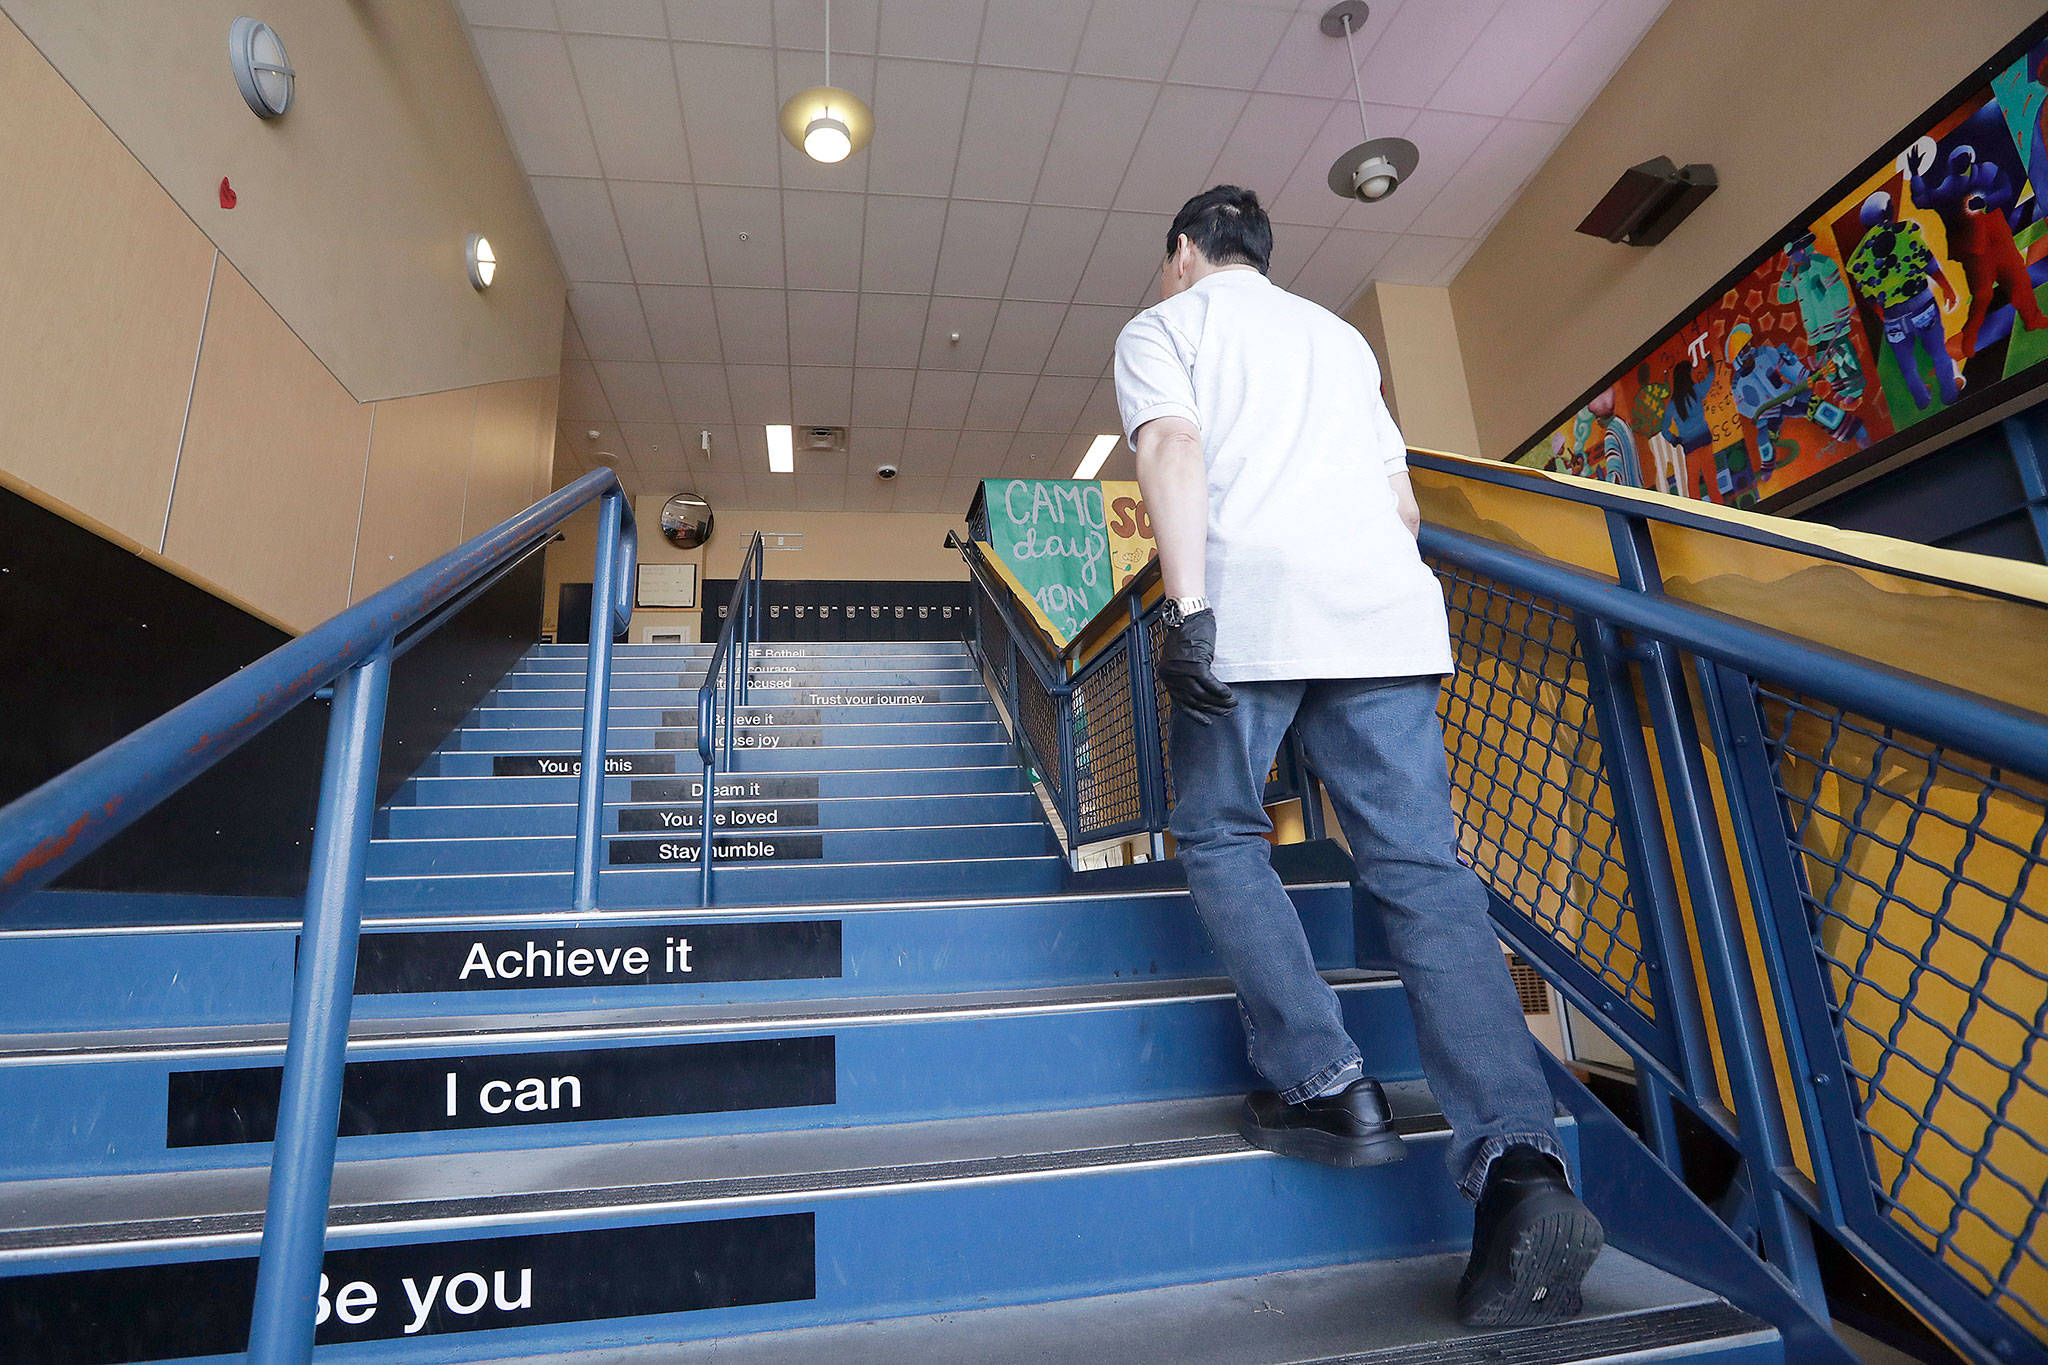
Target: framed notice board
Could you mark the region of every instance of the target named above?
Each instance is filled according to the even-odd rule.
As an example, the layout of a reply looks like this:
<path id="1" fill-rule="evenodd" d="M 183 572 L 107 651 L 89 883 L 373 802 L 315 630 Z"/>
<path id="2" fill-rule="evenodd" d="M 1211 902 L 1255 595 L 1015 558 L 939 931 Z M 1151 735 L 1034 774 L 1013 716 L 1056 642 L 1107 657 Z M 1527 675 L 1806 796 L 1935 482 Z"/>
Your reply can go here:
<path id="1" fill-rule="evenodd" d="M 635 606 L 644 609 L 695 609 L 698 604 L 698 566 L 694 564 L 643 564 L 638 565 Z"/>

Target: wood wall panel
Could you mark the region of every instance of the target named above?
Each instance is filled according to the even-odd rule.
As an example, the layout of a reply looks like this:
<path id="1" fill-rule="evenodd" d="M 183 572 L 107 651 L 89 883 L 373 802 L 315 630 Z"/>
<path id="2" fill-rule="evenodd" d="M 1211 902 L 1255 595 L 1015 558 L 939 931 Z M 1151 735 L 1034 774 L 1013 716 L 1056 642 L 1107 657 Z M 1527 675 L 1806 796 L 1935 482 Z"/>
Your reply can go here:
<path id="1" fill-rule="evenodd" d="M 371 407 L 357 404 L 239 273 L 223 261 L 216 275 L 165 547 L 166 554 L 304 631 L 345 607 L 370 443 Z"/>
<path id="2" fill-rule="evenodd" d="M 376 405 L 350 597 L 353 602 L 366 597 L 459 544 L 462 538 L 463 507 L 477 397 L 474 389 L 458 389 L 442 393 L 382 402 Z"/>
<path id="3" fill-rule="evenodd" d="M 358 399 L 368 401 L 558 372 L 564 286 L 549 236 L 497 117 L 455 5 L 448 0 L 270 0 L 253 11 L 240 0 L 139 4 L 131 0 L 0 0 L 3 9 L 98 116 Z M 252 117 L 236 91 L 225 54 L 229 27 L 243 13 L 256 13 L 280 32 L 299 75 L 298 98 L 286 117 L 268 122 Z M 473 230 L 491 238 L 502 266 L 491 289 L 479 295 L 467 282 L 463 246 Z M 240 199 L 231 211 L 219 206 L 218 185 L 230 176 Z M 11 86 L 2 86 L 12 119 L 16 103 Z"/>
<path id="4" fill-rule="evenodd" d="M 462 534 L 466 540 L 529 506 L 535 497 L 538 465 L 544 451 L 552 453 L 553 397 L 557 380 L 530 380 L 483 386 L 477 390 L 477 405 Z"/>
<path id="5" fill-rule="evenodd" d="M 215 250 L 10 22 L 0 16 L 0 88 L 7 112 L 0 122 L 0 357 L 0 470 L 144 549 L 158 549 Z"/>

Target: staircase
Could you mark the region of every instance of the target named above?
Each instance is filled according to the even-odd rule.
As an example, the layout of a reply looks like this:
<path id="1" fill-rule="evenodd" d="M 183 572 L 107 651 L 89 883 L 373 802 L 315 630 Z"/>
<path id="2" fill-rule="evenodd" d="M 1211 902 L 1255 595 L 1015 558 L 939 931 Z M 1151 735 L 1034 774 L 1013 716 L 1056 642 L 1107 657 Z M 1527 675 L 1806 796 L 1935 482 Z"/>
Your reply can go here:
<path id="1" fill-rule="evenodd" d="M 1573 1324 L 1473 1337 L 1449 1315 L 1471 1217 L 1441 1165 L 1447 1134 L 1420 1076 L 1399 980 L 1358 966 L 1373 937 L 1344 880 L 1300 874 L 1289 887 L 1372 1070 L 1388 1082 L 1411 1152 L 1404 1164 L 1350 1172 L 1284 1160 L 1244 1145 L 1231 1119 L 1250 1074 L 1234 1009 L 1184 892 L 1165 878 L 1101 887 L 1071 873 L 979 671 L 960 644 L 757 644 L 734 766 L 716 778 L 716 907 L 698 910 L 696 706 L 709 646 L 615 648 L 600 914 L 568 914 L 584 647 L 537 645 L 375 816 L 318 1334 L 324 1358 L 372 1360 L 1308 1362 L 1784 1361 L 1779 1332 L 1707 1292 L 1613 1249 L 1601 1258 Z M 238 1355 L 247 1336 L 298 922 L 138 899 L 42 894 L 0 937 L 0 1359 L 74 1364 Z"/>

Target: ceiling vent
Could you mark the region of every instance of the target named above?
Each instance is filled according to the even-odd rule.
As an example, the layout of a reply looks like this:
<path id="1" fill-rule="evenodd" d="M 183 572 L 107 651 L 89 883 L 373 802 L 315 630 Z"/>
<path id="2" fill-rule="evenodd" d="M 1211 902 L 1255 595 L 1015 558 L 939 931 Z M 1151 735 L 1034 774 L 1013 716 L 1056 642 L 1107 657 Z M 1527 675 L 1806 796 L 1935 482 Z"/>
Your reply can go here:
<path id="1" fill-rule="evenodd" d="M 830 426 L 810 426 L 797 428 L 797 449 L 811 453 L 844 452 L 847 448 L 847 428 Z"/>

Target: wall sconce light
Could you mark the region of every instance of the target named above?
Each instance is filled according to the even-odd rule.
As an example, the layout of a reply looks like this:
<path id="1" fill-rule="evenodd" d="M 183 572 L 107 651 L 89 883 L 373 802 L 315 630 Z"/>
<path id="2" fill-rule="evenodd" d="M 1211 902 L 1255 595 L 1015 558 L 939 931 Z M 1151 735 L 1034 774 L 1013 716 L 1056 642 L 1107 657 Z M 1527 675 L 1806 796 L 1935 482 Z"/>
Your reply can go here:
<path id="1" fill-rule="evenodd" d="M 241 94 L 251 111 L 265 120 L 281 117 L 292 105 L 295 89 L 295 75 L 280 37 L 267 23 L 246 16 L 237 18 L 230 24 L 229 51 L 231 67 Z"/>
<path id="2" fill-rule="evenodd" d="M 494 279 L 497 262 L 492 246 L 481 233 L 471 233 L 467 239 L 466 252 L 468 276 L 473 288 L 480 292 L 488 288 Z"/>

